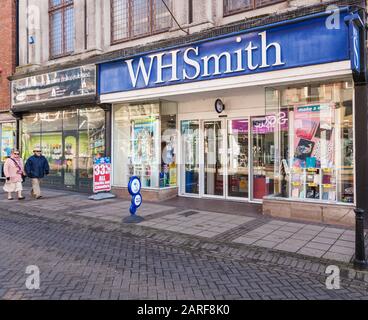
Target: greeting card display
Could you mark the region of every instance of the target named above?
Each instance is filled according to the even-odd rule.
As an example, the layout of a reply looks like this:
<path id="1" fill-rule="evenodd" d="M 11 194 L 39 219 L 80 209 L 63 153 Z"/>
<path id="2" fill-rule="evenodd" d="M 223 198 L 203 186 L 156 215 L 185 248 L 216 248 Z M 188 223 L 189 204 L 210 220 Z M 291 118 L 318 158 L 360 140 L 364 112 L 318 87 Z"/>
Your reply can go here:
<path id="1" fill-rule="evenodd" d="M 324 200 L 336 200 L 336 195 L 334 147 L 334 126 L 333 128 L 335 107 L 333 104 L 318 104 L 320 105 L 295 106 L 293 114 L 294 148 L 291 175 L 290 194 L 295 198 L 319 199 Z"/>

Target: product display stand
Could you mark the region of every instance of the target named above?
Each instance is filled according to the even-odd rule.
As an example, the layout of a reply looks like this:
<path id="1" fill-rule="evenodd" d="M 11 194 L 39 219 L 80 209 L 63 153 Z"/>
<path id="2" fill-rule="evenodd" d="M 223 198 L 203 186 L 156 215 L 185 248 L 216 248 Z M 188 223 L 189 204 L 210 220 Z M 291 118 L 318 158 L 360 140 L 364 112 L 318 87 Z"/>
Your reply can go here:
<path id="1" fill-rule="evenodd" d="M 328 201 L 336 201 L 336 183 L 335 170 L 332 168 L 293 168 L 292 173 L 290 187 L 289 191 L 292 197 L 292 198 L 307 199 L 316 199 Z"/>

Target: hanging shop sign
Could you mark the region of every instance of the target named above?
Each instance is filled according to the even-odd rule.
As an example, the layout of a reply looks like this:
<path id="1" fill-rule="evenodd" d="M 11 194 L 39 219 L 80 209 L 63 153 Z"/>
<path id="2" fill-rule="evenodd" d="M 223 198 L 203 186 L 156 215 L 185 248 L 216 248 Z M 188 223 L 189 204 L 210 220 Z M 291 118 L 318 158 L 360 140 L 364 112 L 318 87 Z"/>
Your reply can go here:
<path id="1" fill-rule="evenodd" d="M 88 65 L 69 69 L 59 70 L 54 72 L 42 74 L 30 77 L 20 79 L 12 81 L 12 101 L 13 105 L 17 105 L 40 102 L 50 100 L 84 96 L 96 94 L 96 69 L 95 65 Z"/>
<path id="2" fill-rule="evenodd" d="M 105 192 L 110 192 L 111 190 L 111 163 L 110 158 L 106 157 L 103 157 L 95 159 L 93 169 L 94 174 L 93 175 L 93 191 L 94 193 Z"/>
<path id="3" fill-rule="evenodd" d="M 101 95 L 138 89 L 152 88 L 198 81 L 245 75 L 334 62 L 349 61 L 355 56 L 351 54 L 350 45 L 351 25 L 343 21 L 350 15 L 347 9 L 339 12 L 341 22 L 338 27 L 329 27 L 327 23 L 331 11 L 286 21 L 271 25 L 254 28 L 210 39 L 184 46 L 170 48 L 164 51 L 152 52 L 142 55 L 105 63 L 99 65 L 99 94 Z"/>
<path id="4" fill-rule="evenodd" d="M 364 52 L 365 48 L 360 44 L 365 42 L 364 39 L 364 34 L 363 30 L 365 29 L 365 25 L 361 18 L 359 14 L 355 12 L 345 17 L 345 22 L 349 27 L 350 37 L 350 49 L 351 67 L 353 71 L 354 77 L 358 82 L 360 77 L 365 77 L 366 68 L 364 65 Z"/>

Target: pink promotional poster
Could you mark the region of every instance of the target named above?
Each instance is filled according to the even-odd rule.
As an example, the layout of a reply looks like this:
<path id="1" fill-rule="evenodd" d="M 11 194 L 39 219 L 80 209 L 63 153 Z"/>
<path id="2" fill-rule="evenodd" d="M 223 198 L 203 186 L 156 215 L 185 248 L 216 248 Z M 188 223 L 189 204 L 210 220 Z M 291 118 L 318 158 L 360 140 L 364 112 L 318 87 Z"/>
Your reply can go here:
<path id="1" fill-rule="evenodd" d="M 293 166 L 303 168 L 329 168 L 333 167 L 334 161 L 334 138 L 333 140 L 334 130 L 333 126 L 334 118 L 334 110 L 335 108 L 333 104 L 319 104 L 321 105 L 297 106 L 294 107 L 294 129 L 295 135 L 294 146 L 295 144 L 294 162 Z M 321 154 L 326 156 L 322 157 L 321 158 Z"/>

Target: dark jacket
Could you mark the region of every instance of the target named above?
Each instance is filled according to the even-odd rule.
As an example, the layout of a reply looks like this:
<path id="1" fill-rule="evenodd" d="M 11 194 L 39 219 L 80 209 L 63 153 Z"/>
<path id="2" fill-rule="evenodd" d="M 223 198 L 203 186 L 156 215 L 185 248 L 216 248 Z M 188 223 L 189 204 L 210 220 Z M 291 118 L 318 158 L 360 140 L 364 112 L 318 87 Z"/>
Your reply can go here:
<path id="1" fill-rule="evenodd" d="M 25 170 L 28 177 L 31 178 L 43 178 L 44 176 L 49 174 L 49 165 L 47 159 L 43 156 L 31 156 L 27 161 L 25 166 Z"/>

